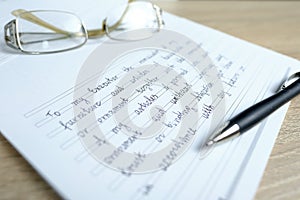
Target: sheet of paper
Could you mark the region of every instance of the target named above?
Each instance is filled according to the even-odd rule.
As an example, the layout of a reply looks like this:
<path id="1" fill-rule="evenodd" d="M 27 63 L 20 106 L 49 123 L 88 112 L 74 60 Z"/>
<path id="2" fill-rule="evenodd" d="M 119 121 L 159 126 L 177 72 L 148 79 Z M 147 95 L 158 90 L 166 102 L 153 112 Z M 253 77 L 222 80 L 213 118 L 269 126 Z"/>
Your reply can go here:
<path id="1" fill-rule="evenodd" d="M 182 34 L 196 43 L 198 48 L 204 50 L 199 62 L 208 57 L 213 65 L 209 65 L 197 74 L 191 64 L 180 55 L 184 51 L 194 54 L 189 42 L 181 43 L 171 38 L 160 43 L 162 48 L 133 51 L 131 56 L 124 55 L 110 63 L 110 67 L 103 73 L 88 73 L 82 82 L 78 82 L 78 77 L 87 59 L 105 39 L 89 41 L 84 47 L 73 51 L 52 55 L 21 55 L 8 50 L 1 41 L 0 89 L 1 93 L 0 114 L 0 131 L 63 198 L 70 199 L 238 199 L 250 199 L 254 196 L 287 108 L 285 106 L 244 135 L 225 144 L 209 149 L 199 148 L 217 125 L 256 102 L 274 93 L 288 74 L 299 69 L 300 63 L 296 60 L 249 43 L 182 18 L 165 13 L 166 29 Z M 109 160 L 106 164 L 100 161 L 95 152 L 104 148 L 108 141 L 123 149 L 121 153 L 125 152 L 136 155 L 130 166 L 125 160 L 122 170 L 108 163 L 114 163 L 120 154 L 105 154 Z M 153 160 L 160 166 L 156 169 L 149 167 L 147 172 L 137 174 L 149 152 L 159 151 L 171 144 L 177 145 L 177 149 L 162 160 Z M 179 106 L 185 93 L 175 93 L 168 89 L 169 85 L 161 83 L 167 79 L 162 76 L 172 71 L 178 72 L 181 78 L 172 78 L 170 84 L 176 85 L 182 79 L 186 80 L 180 89 L 194 89 L 189 94 L 193 103 L 184 103 L 183 108 Z M 149 126 L 149 120 L 158 121 L 161 128 L 147 130 L 148 137 L 142 139 L 131 135 L 133 122 L 142 128 Z M 209 75 L 208 71 L 215 66 L 219 69 L 217 75 L 223 86 L 215 96 L 208 92 L 218 85 L 204 78 Z M 8 15 L 0 17 L 2 25 L 10 19 L 8 11 L 16 8 L 14 2 L 0 2 L 0 12 Z M 74 7 L 86 21 L 93 20 L 98 14 L 88 6 L 82 8 Z M 184 138 L 179 141 L 176 136 L 182 123 L 197 122 L 189 124 Z M 78 125 L 85 116 L 90 116 L 91 110 L 96 114 L 94 123 Z M 190 144 L 184 153 L 177 158 L 175 154 L 180 147 L 187 140 Z M 115 117 L 124 107 L 132 114 L 121 120 Z M 34 8 L 62 8 L 54 1 L 53 5 L 44 5 L 36 4 Z M 177 55 L 164 50 L 163 45 L 171 45 L 178 50 Z M 122 96 L 124 91 L 129 88 L 133 90 L 129 97 Z M 97 137 L 98 128 L 105 135 L 105 139 Z M 123 82 L 140 83 L 131 88 Z M 87 141 L 81 139 L 92 135 L 95 140 Z M 149 65 L 153 68 L 140 68 L 141 64 Z M 119 101 L 114 104 L 112 96 L 117 96 Z M 141 143 L 132 146 L 133 140 Z M 23 8 L 32 9 L 24 3 Z"/>

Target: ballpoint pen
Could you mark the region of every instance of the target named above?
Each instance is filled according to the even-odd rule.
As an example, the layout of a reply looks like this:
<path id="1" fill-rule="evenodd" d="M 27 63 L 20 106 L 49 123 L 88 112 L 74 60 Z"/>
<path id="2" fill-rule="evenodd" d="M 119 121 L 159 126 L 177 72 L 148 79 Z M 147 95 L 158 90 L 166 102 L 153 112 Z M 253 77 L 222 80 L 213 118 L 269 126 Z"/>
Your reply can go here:
<path id="1" fill-rule="evenodd" d="M 268 116 L 280 107 L 289 101 L 293 98 L 300 94 L 300 72 L 294 74 L 282 85 L 281 90 L 277 93 L 260 102 L 259 102 L 240 113 L 225 123 L 224 127 L 214 134 L 215 136 L 205 144 L 209 146 L 222 141 L 233 138 L 233 137 L 238 136 L 245 132 L 254 126 L 259 122 Z"/>

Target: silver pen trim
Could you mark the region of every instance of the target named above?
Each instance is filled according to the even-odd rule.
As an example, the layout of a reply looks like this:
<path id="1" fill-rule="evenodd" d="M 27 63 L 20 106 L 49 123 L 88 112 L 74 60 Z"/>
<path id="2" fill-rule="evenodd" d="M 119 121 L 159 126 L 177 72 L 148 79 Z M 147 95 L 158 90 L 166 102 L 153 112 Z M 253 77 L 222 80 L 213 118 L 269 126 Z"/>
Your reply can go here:
<path id="1" fill-rule="evenodd" d="M 218 134 L 212 139 L 207 142 L 206 145 L 209 146 L 224 140 L 227 139 L 229 139 L 240 135 L 240 128 L 238 124 L 233 124 L 235 125 L 227 126 L 223 129 L 220 132 L 219 130 L 219 134 Z"/>

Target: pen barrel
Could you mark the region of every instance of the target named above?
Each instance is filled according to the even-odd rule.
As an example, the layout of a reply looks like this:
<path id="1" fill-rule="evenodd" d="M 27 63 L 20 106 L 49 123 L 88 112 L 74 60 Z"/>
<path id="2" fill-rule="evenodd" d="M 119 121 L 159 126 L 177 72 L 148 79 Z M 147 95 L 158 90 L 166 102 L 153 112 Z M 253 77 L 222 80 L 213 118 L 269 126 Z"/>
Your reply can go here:
<path id="1" fill-rule="evenodd" d="M 241 134 L 251 128 L 260 121 L 265 118 L 276 110 L 283 105 L 289 101 L 300 93 L 300 79 L 298 79 L 298 80 L 279 92 L 260 102 L 252 106 L 239 114 L 230 120 L 231 123 L 239 124 L 240 129 Z"/>

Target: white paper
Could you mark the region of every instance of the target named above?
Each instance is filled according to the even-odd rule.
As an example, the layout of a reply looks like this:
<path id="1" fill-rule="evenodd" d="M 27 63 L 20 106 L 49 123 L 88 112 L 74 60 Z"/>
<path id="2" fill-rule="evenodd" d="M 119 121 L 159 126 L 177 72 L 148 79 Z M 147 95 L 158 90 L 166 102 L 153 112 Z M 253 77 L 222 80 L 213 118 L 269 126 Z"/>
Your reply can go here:
<path id="1" fill-rule="evenodd" d="M 1 110 L 0 119 L 0 128 L 1 132 L 63 198 L 70 199 L 249 199 L 253 198 L 267 162 L 270 153 L 286 111 L 287 105 L 277 111 L 271 116 L 242 136 L 225 144 L 215 147 L 206 155 L 197 148 L 204 135 L 211 134 L 207 131 L 211 121 L 211 117 L 207 116 L 208 120 L 198 120 L 204 124 L 195 127 L 199 136 L 184 154 L 165 171 L 161 170 L 150 173 L 125 175 L 120 172 L 103 165 L 87 152 L 84 146 L 78 138 L 78 131 L 75 125 L 70 130 L 66 130 L 59 122 L 66 123 L 74 113 L 68 111 L 64 112 L 64 105 L 72 106 L 73 98 L 73 91 L 79 71 L 87 58 L 104 39 L 90 41 L 84 46 L 79 49 L 58 54 L 40 55 L 22 55 L 7 49 L 1 40 L 0 69 Z M 208 54 L 218 68 L 224 75 L 220 77 L 224 84 L 224 94 L 226 101 L 226 112 L 223 118 L 227 119 L 260 100 L 274 94 L 288 74 L 300 68 L 300 63 L 296 60 L 249 43 L 182 18 L 165 13 L 164 17 L 167 29 L 176 31 L 187 36 L 201 46 Z M 57 9 L 67 9 L 57 2 L 50 5 L 28 4 L 4 1 L 0 2 L 1 24 L 8 22 L 10 18 L 9 11 L 16 8 L 37 9 L 50 7 Z M 91 5 L 87 4 L 81 6 L 75 5 L 70 10 L 76 12 L 92 24 L 99 11 L 91 9 Z M 137 61 L 130 57 L 121 61 L 129 65 Z M 103 2 L 97 2 L 106 10 L 110 7 Z M 94 103 L 89 99 L 89 103 L 83 101 L 79 104 L 87 106 Z M 99 117 L 111 104 L 107 104 L 105 108 L 97 113 Z M 157 57 L 147 60 L 160 62 Z M 174 64 L 174 60 L 170 59 L 168 64 Z M 104 130 L 112 127 L 103 125 Z M 158 147 L 162 144 L 155 142 Z M 191 73 L 185 77 L 191 77 Z M 202 105 L 207 101 L 203 100 Z"/>

